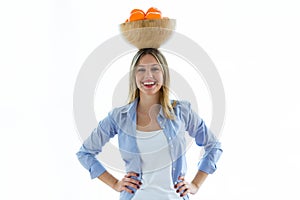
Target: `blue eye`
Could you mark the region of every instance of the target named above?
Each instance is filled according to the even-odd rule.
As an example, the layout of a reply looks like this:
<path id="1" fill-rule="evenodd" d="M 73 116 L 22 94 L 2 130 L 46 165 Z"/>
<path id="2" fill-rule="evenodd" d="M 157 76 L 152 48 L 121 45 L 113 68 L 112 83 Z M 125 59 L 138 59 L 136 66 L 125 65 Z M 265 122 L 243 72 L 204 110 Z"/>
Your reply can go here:
<path id="1" fill-rule="evenodd" d="M 146 70 L 143 68 L 138 68 L 137 71 L 140 72 L 144 72 Z"/>
<path id="2" fill-rule="evenodd" d="M 160 69 L 158 67 L 154 67 L 150 70 L 154 71 L 158 71 Z"/>

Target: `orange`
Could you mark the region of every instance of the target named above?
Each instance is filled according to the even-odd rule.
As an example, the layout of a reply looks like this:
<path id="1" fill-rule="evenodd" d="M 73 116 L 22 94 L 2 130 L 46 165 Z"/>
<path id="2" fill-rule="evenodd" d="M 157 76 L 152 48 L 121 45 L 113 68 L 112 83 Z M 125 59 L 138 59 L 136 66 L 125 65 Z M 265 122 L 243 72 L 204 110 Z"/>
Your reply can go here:
<path id="1" fill-rule="evenodd" d="M 131 14 L 135 12 L 139 11 L 143 13 L 145 15 L 144 11 L 140 9 L 134 9 L 129 13 Z"/>
<path id="2" fill-rule="evenodd" d="M 131 21 L 144 20 L 145 15 L 144 12 L 140 11 L 135 11 L 133 12 L 132 12 L 129 18 L 129 21 Z"/>
<path id="3" fill-rule="evenodd" d="M 147 11 L 146 14 L 148 14 L 150 12 L 157 12 L 161 14 L 161 11 L 154 7 L 150 7 Z"/>
<path id="4" fill-rule="evenodd" d="M 147 10 L 146 14 L 143 10 L 136 8 L 132 10 L 131 9 L 130 16 L 125 22 L 128 22 L 140 20 L 158 19 L 166 18 L 167 17 L 162 17 L 162 14 L 160 10 L 154 7 L 151 7 Z"/>
<path id="5" fill-rule="evenodd" d="M 148 12 L 145 17 L 145 19 L 161 19 L 162 17 L 161 18 L 161 13 L 159 12 Z"/>

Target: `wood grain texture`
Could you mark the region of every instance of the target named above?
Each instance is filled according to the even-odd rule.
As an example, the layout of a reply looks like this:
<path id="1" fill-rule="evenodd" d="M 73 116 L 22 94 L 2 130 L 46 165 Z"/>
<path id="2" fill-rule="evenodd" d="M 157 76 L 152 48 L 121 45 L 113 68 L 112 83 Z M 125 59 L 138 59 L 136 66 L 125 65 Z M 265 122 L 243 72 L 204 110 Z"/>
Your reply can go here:
<path id="1" fill-rule="evenodd" d="M 175 29 L 176 24 L 176 20 L 174 19 L 156 19 L 152 20 L 141 20 L 129 22 L 124 23 L 120 24 L 120 30 L 125 40 L 139 49 L 146 48 L 158 48 L 165 42 L 169 39 Z"/>

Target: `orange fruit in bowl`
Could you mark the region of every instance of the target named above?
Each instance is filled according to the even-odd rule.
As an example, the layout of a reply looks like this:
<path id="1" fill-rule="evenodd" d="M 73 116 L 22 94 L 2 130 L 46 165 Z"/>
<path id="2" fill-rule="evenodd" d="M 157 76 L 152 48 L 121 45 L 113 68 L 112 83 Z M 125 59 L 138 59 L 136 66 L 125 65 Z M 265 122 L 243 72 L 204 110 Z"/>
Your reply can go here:
<path id="1" fill-rule="evenodd" d="M 127 19 L 126 19 L 125 23 L 128 22 L 142 20 L 160 19 L 169 19 L 165 17 L 162 17 L 162 14 L 160 10 L 154 7 L 150 7 L 147 11 L 148 12 L 145 12 L 141 9 L 136 8 L 131 10 L 130 15 L 131 16 Z"/>
<path id="2" fill-rule="evenodd" d="M 145 16 L 145 13 L 142 11 L 136 10 L 138 11 L 135 11 L 131 12 L 129 19 L 129 21 L 131 21 L 144 20 Z"/>
<path id="3" fill-rule="evenodd" d="M 160 12 L 147 12 L 146 17 L 145 15 L 145 19 L 161 19 L 162 17 Z"/>
<path id="4" fill-rule="evenodd" d="M 161 11 L 158 9 L 154 7 L 150 7 L 147 11 L 146 14 L 148 14 L 150 12 L 157 12 L 161 14 Z"/>
<path id="5" fill-rule="evenodd" d="M 130 14 L 131 14 L 135 12 L 139 11 L 143 13 L 145 15 L 144 11 L 140 9 L 135 9 L 131 10 Z"/>

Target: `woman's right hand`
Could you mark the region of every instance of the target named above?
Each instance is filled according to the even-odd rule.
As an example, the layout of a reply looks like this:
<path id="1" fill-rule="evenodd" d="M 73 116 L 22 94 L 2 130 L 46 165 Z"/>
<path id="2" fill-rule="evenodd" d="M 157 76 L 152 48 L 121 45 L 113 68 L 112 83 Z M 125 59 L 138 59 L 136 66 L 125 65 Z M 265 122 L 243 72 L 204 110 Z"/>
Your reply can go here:
<path id="1" fill-rule="evenodd" d="M 133 193 L 135 192 L 127 187 L 129 187 L 137 189 L 139 189 L 141 184 L 142 184 L 141 182 L 131 177 L 136 177 L 140 176 L 138 174 L 133 172 L 128 172 L 124 177 L 124 178 L 119 181 L 118 181 L 114 184 L 113 189 L 119 192 L 124 191 L 125 191 L 129 193 Z"/>

